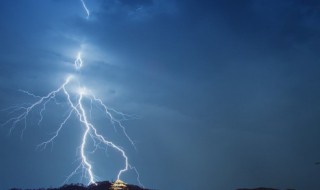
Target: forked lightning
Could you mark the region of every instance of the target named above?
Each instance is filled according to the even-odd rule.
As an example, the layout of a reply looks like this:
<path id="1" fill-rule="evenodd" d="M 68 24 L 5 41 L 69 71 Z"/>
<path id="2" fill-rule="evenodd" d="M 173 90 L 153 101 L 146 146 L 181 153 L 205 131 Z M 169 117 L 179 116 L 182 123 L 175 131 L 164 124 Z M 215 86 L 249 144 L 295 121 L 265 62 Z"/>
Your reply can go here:
<path id="1" fill-rule="evenodd" d="M 97 180 L 97 176 L 93 173 L 93 161 L 88 156 L 88 140 L 92 139 L 94 151 L 100 148 L 104 150 L 108 147 L 110 147 L 119 153 L 123 160 L 123 168 L 120 169 L 117 175 L 117 179 L 121 179 L 122 175 L 123 174 L 130 169 L 134 171 L 137 175 L 137 180 L 140 185 L 139 174 L 135 167 L 131 166 L 127 155 L 123 148 L 111 141 L 101 134 L 91 121 L 92 103 L 100 107 L 104 114 L 110 121 L 114 128 L 119 127 L 132 146 L 135 147 L 133 140 L 128 135 L 124 126 L 119 118 L 126 119 L 130 118 L 130 116 L 110 108 L 100 99 L 95 96 L 93 92 L 81 85 L 77 77 L 71 75 L 66 78 L 64 82 L 60 87 L 44 96 L 39 96 L 24 90 L 19 90 L 24 93 L 36 99 L 36 101 L 31 104 L 27 104 L 22 106 L 16 106 L 6 109 L 6 111 L 10 111 L 9 114 L 15 115 L 1 125 L 11 125 L 10 134 L 21 122 L 23 125 L 22 136 L 27 127 L 27 120 L 30 113 L 34 111 L 39 111 L 39 117 L 38 124 L 40 125 L 43 119 L 43 115 L 47 108 L 47 104 L 52 101 L 56 101 L 56 96 L 63 97 L 66 101 L 66 103 L 70 108 L 67 114 L 51 138 L 39 144 L 36 148 L 43 150 L 50 144 L 52 144 L 59 135 L 71 117 L 75 116 L 81 124 L 84 129 L 80 146 L 80 163 L 71 174 L 67 177 L 66 182 L 77 174 L 82 173 L 82 177 L 87 178 L 89 184 L 95 184 Z M 83 65 L 82 55 L 80 51 L 76 57 L 74 63 L 75 70 L 80 70 Z M 89 20 L 90 12 L 83 0 L 80 1 L 86 14 L 86 18 Z M 91 109 L 87 110 L 84 104 L 85 99 L 88 99 L 91 103 Z M 77 90 L 73 90 L 75 86 Z"/>

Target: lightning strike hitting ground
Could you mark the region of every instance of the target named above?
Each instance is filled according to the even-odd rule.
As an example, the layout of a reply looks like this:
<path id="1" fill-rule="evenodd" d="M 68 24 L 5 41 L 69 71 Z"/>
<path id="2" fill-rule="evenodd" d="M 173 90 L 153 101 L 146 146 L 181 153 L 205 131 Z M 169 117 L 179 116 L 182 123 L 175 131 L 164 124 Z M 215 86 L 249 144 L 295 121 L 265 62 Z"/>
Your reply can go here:
<path id="1" fill-rule="evenodd" d="M 27 127 L 27 121 L 28 117 L 31 112 L 39 111 L 39 115 L 38 126 L 43 120 L 43 115 L 47 108 L 48 103 L 55 101 L 58 96 L 64 98 L 69 108 L 67 115 L 63 120 L 51 138 L 37 145 L 37 149 L 44 150 L 48 145 L 52 145 L 56 138 L 57 138 L 72 116 L 76 117 L 81 125 L 84 129 L 80 146 L 79 145 L 80 153 L 80 163 L 70 175 L 66 179 L 65 183 L 75 175 L 81 173 L 81 179 L 86 178 L 90 184 L 96 184 L 97 177 L 93 171 L 93 161 L 89 158 L 88 153 L 90 153 L 88 146 L 88 139 L 92 140 L 94 150 L 90 152 L 93 153 L 98 149 L 106 150 L 107 146 L 113 149 L 123 158 L 123 168 L 118 171 L 117 179 L 121 179 L 122 174 L 130 169 L 136 173 L 138 182 L 142 187 L 142 185 L 139 179 L 139 174 L 136 169 L 136 168 L 130 165 L 128 157 L 124 149 L 119 146 L 102 135 L 90 120 L 92 112 L 92 103 L 100 107 L 104 114 L 110 121 L 114 128 L 119 127 L 125 136 L 135 149 L 134 143 L 127 133 L 126 130 L 121 121 L 126 120 L 133 117 L 108 107 L 103 101 L 95 96 L 93 92 L 87 89 L 81 85 L 77 77 L 69 75 L 60 87 L 44 96 L 39 96 L 24 90 L 19 90 L 23 93 L 35 99 L 37 99 L 31 104 L 25 104 L 21 106 L 15 106 L 0 111 L 9 111 L 9 115 L 15 115 L 2 124 L 2 126 L 11 125 L 9 133 L 11 133 L 21 122 L 23 126 L 21 137 L 22 136 Z M 83 61 L 81 56 L 81 52 L 79 52 L 74 62 L 74 66 L 77 71 L 81 69 L 83 65 Z M 91 14 L 84 1 L 81 0 L 82 5 L 87 15 L 87 20 Z M 91 107 L 89 112 L 84 105 L 85 98 L 91 102 Z M 77 91 L 73 91 L 74 87 L 76 87 Z"/>
<path id="2" fill-rule="evenodd" d="M 108 140 L 98 132 L 97 128 L 89 121 L 88 114 L 83 104 L 83 99 L 87 98 L 91 101 L 104 108 L 105 115 L 108 117 L 113 125 L 120 127 L 129 141 L 134 147 L 134 143 L 125 131 L 125 127 L 122 125 L 121 121 L 117 120 L 111 112 L 114 112 L 123 117 L 130 117 L 113 109 L 109 109 L 102 101 L 101 99 L 96 98 L 94 94 L 84 88 L 79 88 L 78 92 L 70 92 L 67 87 L 74 86 L 70 83 L 77 81 L 75 77 L 69 76 L 59 88 L 42 97 L 38 96 L 26 91 L 22 91 L 31 97 L 38 98 L 38 100 L 29 106 L 15 107 L 11 108 L 14 113 L 18 113 L 16 117 L 13 117 L 1 125 L 11 124 L 10 133 L 13 131 L 19 122 L 24 122 L 23 132 L 27 126 L 27 118 L 30 112 L 40 107 L 40 118 L 38 124 L 43 118 L 42 113 L 45 111 L 47 103 L 54 100 L 57 95 L 64 95 L 67 102 L 70 107 L 70 110 L 68 114 L 59 126 L 52 137 L 46 141 L 39 144 L 36 148 L 43 150 L 57 138 L 65 125 L 72 115 L 75 115 L 85 129 L 85 132 L 83 133 L 81 145 L 80 144 L 81 160 L 80 167 L 77 167 L 68 178 L 69 180 L 73 175 L 77 174 L 79 169 L 83 168 L 88 176 L 89 183 L 93 184 L 96 183 L 95 175 L 93 174 L 91 162 L 87 156 L 86 151 L 87 141 L 90 137 L 94 143 L 95 149 L 101 148 L 103 149 L 102 145 L 110 147 L 119 152 L 119 154 L 123 157 L 124 163 L 124 167 L 119 172 L 116 179 L 120 179 L 122 174 L 129 169 L 133 169 L 137 173 L 136 169 L 129 164 L 127 155 L 123 149 L 114 143 Z M 22 110 L 22 114 L 18 112 Z"/>

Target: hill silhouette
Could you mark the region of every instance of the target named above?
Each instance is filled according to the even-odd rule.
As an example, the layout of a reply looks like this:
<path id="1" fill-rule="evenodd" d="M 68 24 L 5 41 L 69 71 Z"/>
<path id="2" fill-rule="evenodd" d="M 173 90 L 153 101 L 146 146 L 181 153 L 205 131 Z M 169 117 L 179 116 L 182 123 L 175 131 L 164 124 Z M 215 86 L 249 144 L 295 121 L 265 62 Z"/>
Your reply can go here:
<path id="1" fill-rule="evenodd" d="M 112 183 L 108 181 L 103 181 L 105 182 L 97 182 L 97 184 L 93 184 L 88 186 L 86 186 L 82 184 L 71 184 L 65 185 L 61 187 L 57 188 L 48 188 L 30 189 L 24 189 L 26 190 L 109 190 L 112 184 Z M 149 190 L 151 189 L 147 189 L 134 185 L 127 184 L 128 190 Z M 13 188 L 9 190 L 23 190 L 23 189 L 17 188 Z"/>
<path id="2" fill-rule="evenodd" d="M 31 189 L 27 189 L 13 188 L 9 190 L 109 190 L 112 185 L 112 183 L 108 181 L 104 181 L 102 182 L 97 182 L 97 184 L 96 185 L 92 185 L 86 186 L 82 184 L 70 184 L 62 186 L 58 188 L 47 188 Z M 278 190 L 280 189 L 269 188 L 259 187 L 257 188 L 240 188 L 235 190 Z M 134 185 L 126 184 L 128 190 L 152 190 L 144 188 Z M 288 190 L 295 190 L 293 189 L 285 189 Z"/>

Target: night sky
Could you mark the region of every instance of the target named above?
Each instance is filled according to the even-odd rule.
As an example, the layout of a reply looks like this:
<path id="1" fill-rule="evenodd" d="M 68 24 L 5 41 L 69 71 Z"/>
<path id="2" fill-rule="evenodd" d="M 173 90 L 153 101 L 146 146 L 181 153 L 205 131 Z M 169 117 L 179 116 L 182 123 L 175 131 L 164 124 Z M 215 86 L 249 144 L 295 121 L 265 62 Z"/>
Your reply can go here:
<path id="1" fill-rule="evenodd" d="M 78 74 L 82 84 L 94 91 L 107 104 L 123 113 L 133 114 L 138 117 L 124 122 L 128 133 L 136 144 L 136 151 L 119 131 L 104 131 L 104 135 L 108 136 L 127 151 L 131 163 L 139 170 L 142 183 L 149 188 L 165 190 L 184 190 L 207 189 L 231 190 L 242 187 L 253 187 L 294 188 L 302 190 L 320 190 L 320 166 L 315 163 L 320 161 L 320 55 L 320 2 L 316 0 L 241 0 L 89 0 L 85 1 L 92 14 L 87 20 L 80 0 L 0 0 L 0 109 L 35 101 L 32 97 L 20 92 L 19 88 L 42 96 L 59 87 L 68 75 L 75 73 L 73 63 L 80 48 L 83 53 L 84 66 Z M 39 112 L 33 111 L 27 119 L 28 125 L 22 138 L 23 122 L 9 135 L 10 125 L 0 127 L 0 190 L 15 187 L 25 188 L 58 187 L 77 166 L 77 152 L 83 130 L 76 118 L 70 120 L 53 145 L 44 150 L 37 150 L 36 145 L 50 138 L 67 112 L 53 102 L 47 105 L 43 122 L 38 126 Z M 94 162 L 94 170 L 100 180 L 115 180 L 122 163 L 121 158 L 111 149 L 90 155 L 90 159 Z M 103 129 L 109 127 L 101 114 L 93 115 L 96 125 Z M 135 173 L 131 171 L 122 176 L 125 182 L 137 184 Z M 4 123 L 12 116 L 6 111 L 0 111 L 0 122 Z M 76 175 L 69 183 L 86 182 L 80 180 L 81 175 Z M 57 102 L 63 104 L 63 98 L 57 97 Z"/>

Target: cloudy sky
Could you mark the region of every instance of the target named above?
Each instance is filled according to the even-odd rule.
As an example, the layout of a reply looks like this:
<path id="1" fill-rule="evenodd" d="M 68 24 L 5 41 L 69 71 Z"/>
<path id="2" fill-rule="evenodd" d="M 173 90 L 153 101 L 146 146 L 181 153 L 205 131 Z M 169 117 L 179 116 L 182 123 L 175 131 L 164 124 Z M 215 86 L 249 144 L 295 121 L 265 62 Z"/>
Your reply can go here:
<path id="1" fill-rule="evenodd" d="M 315 164 L 320 158 L 320 67 L 319 63 L 320 25 L 320 3 L 315 0 L 245 0 L 241 1 L 205 0 L 85 0 L 91 14 L 88 20 L 80 0 L 0 0 L 0 109 L 36 101 L 18 90 L 27 90 L 37 95 L 44 95 L 60 86 L 69 74 L 79 75 L 79 81 L 113 108 L 139 117 L 125 122 L 128 133 L 136 144 L 136 151 L 119 132 L 111 130 L 104 133 L 127 151 L 131 163 L 139 170 L 142 183 L 148 188 L 185 190 L 204 189 L 235 189 L 241 187 L 255 187 L 259 186 L 316 190 L 320 188 L 320 166 Z M 37 145 L 52 136 L 65 114 L 62 97 L 57 97 L 58 106 L 53 102 L 48 104 L 42 124 L 38 125 L 39 109 L 31 113 L 27 120 L 27 127 L 22 138 L 23 122 L 9 135 L 11 124 L 0 127 L 0 190 L 12 187 L 31 188 L 60 186 L 77 165 L 77 152 L 83 129 L 74 117 L 70 120 L 53 145 L 44 150 L 35 149 Z M 116 152 L 109 150 L 89 155 L 99 180 L 115 180 L 117 171 L 121 168 L 122 160 Z M 80 72 L 74 70 L 73 64 L 78 51 L 82 52 L 84 65 Z M 93 115 L 96 126 L 109 127 L 101 114 Z M 124 181 L 137 184 L 135 173 L 131 171 L 122 176 Z M 0 112 L 0 122 L 4 122 L 14 115 L 5 110 Z M 70 183 L 83 182 L 79 174 L 70 179 Z"/>

